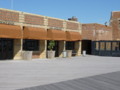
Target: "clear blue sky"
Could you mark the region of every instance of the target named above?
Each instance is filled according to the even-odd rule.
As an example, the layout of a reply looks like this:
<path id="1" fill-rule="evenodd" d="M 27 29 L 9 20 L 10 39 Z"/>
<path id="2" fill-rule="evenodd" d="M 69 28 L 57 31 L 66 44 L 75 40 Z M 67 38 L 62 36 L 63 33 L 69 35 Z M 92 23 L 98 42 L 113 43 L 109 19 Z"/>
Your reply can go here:
<path id="1" fill-rule="evenodd" d="M 16 10 L 25 12 L 37 14 L 41 15 L 45 15 L 46 16 L 58 18 L 64 19 L 68 20 L 67 19 L 73 16 L 76 16 L 78 18 L 79 22 L 84 23 L 98 23 L 103 24 L 107 21 L 108 23 L 110 18 L 111 12 L 112 11 L 120 11 L 120 0 L 0 0 L 0 8 L 4 8 Z M 11 4 L 11 1 L 13 1 L 13 4 Z"/>

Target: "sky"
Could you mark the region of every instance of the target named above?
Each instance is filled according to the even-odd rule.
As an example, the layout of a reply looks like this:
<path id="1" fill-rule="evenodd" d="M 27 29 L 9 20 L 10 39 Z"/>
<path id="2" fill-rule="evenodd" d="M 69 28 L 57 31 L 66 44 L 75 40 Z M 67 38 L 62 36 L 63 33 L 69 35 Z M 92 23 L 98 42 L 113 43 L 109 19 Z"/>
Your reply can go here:
<path id="1" fill-rule="evenodd" d="M 58 18 L 67 20 L 67 19 L 72 17 L 73 16 L 77 17 L 79 22 L 84 23 L 95 23 L 104 24 L 106 22 L 110 23 L 109 22 L 109 21 L 111 14 L 112 11 L 120 11 L 120 0 L 0 0 L 0 8 L 3 8 L 15 10 L 25 12 L 36 14 L 42 15 L 50 17 Z"/>

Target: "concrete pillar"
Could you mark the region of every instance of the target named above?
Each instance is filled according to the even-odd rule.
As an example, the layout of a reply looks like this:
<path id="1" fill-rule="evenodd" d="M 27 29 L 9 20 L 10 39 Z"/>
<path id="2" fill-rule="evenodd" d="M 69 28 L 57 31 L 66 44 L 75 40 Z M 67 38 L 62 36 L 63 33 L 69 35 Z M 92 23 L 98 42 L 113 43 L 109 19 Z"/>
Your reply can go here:
<path id="1" fill-rule="evenodd" d="M 17 59 L 22 59 L 22 39 L 15 39 L 14 42 L 14 57 L 15 61 Z"/>
<path id="2" fill-rule="evenodd" d="M 81 54 L 81 41 L 77 41 L 76 40 L 75 45 L 76 56 L 80 56 Z"/>
<path id="3" fill-rule="evenodd" d="M 65 41 L 59 41 L 59 57 L 63 57 L 63 52 L 65 49 Z"/>
<path id="4" fill-rule="evenodd" d="M 47 44 L 47 40 L 40 40 L 40 58 L 46 58 L 46 54 Z"/>

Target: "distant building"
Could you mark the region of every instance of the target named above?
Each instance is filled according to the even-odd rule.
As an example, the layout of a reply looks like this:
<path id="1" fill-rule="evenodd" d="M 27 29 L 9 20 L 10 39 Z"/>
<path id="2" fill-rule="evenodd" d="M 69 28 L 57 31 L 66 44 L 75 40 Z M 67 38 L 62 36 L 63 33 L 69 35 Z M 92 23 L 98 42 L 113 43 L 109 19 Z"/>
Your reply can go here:
<path id="1" fill-rule="evenodd" d="M 113 40 L 120 40 L 120 11 L 115 11 L 111 13 L 110 24 L 111 27 L 112 25 L 113 33 Z"/>

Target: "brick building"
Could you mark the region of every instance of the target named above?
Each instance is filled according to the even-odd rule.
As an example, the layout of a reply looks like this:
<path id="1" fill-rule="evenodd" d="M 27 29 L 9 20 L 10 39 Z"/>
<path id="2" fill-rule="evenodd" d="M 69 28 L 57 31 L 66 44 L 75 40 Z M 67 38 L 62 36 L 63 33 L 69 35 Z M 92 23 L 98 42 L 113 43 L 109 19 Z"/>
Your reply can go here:
<path id="1" fill-rule="evenodd" d="M 108 41 L 112 40 L 112 28 L 109 26 L 95 23 L 92 23 L 88 24 L 82 24 L 82 51 L 85 50 L 87 51 L 87 54 L 92 54 L 92 46 L 93 48 L 92 43 L 94 41 L 104 41 L 108 40 L 106 41 L 110 40 Z"/>
<path id="2" fill-rule="evenodd" d="M 104 56 L 120 56 L 120 12 L 112 12 L 110 20 L 110 26 L 94 23 L 88 24 L 82 24 L 82 40 L 83 38 L 82 43 L 82 51 L 85 50 L 87 51 L 87 54 L 90 54 Z"/>
<path id="3" fill-rule="evenodd" d="M 0 9 L 0 59 L 22 59 L 22 53 L 23 53 L 27 51 L 33 51 L 33 53 L 32 57 L 35 58 L 46 58 L 47 46 L 49 42 L 47 41 L 50 40 L 55 40 L 56 45 L 54 49 L 56 52 L 56 57 L 62 57 L 63 54 L 61 53 L 65 50 L 70 50 L 75 51 L 76 54 L 74 55 L 81 55 L 81 23 L 80 23 L 76 21 L 59 19 L 40 15 L 32 14 L 24 12 L 17 11 L 5 9 Z"/>
<path id="4" fill-rule="evenodd" d="M 91 23 L 93 24 L 82 24 L 82 36 L 83 40 L 90 40 L 94 41 L 105 40 L 112 40 L 112 28 L 109 26 L 104 25 L 95 23 Z"/>
<path id="5" fill-rule="evenodd" d="M 112 26 L 113 34 L 113 40 L 120 40 L 120 11 L 115 11 L 111 13 L 110 24 L 111 28 Z"/>

